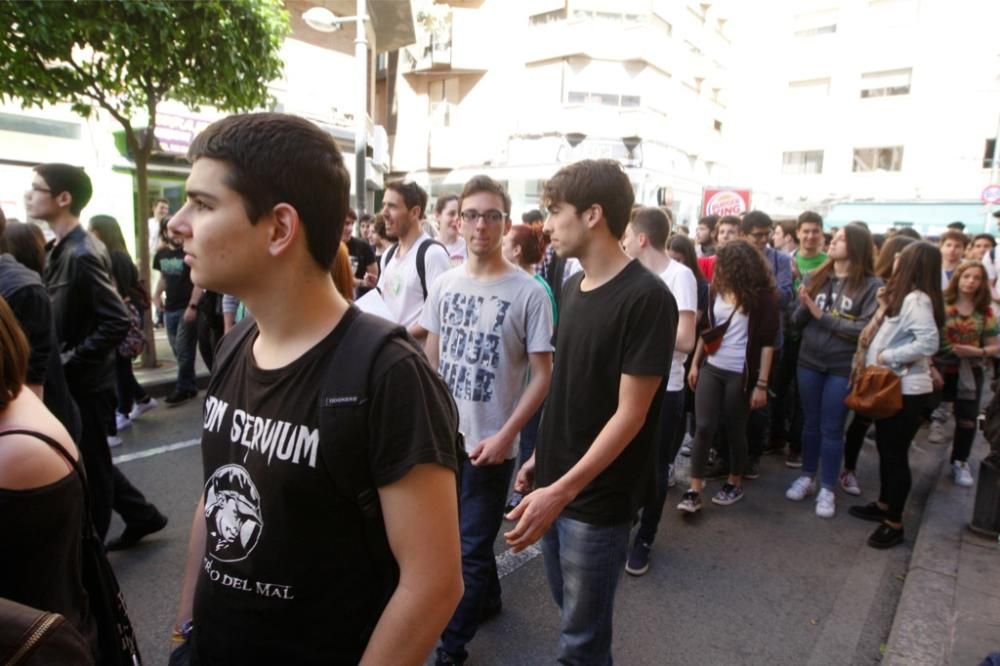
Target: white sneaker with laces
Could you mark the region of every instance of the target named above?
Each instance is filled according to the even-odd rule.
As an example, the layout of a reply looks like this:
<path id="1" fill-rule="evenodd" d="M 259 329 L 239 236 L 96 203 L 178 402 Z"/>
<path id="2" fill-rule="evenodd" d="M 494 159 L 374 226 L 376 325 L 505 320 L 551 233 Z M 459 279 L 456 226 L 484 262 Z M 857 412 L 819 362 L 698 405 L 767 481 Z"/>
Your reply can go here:
<path id="1" fill-rule="evenodd" d="M 974 484 L 974 480 L 971 474 L 971 471 L 967 462 L 957 461 L 953 463 L 953 478 L 956 485 L 963 487 L 972 487 Z"/>
<path id="2" fill-rule="evenodd" d="M 816 486 L 814 480 L 808 476 L 801 476 L 796 479 L 786 492 L 786 498 L 793 501 L 802 501 L 806 496 L 816 493 Z"/>
<path id="3" fill-rule="evenodd" d="M 116 427 L 118 432 L 129 427 L 132 425 L 132 421 L 130 417 L 126 415 L 116 412 Z"/>
<path id="4" fill-rule="evenodd" d="M 819 493 L 816 502 L 816 516 L 823 518 L 832 518 L 835 514 L 835 497 L 834 492 L 826 488 L 822 488 Z"/>
<path id="5" fill-rule="evenodd" d="M 134 406 L 129 416 L 131 419 L 135 419 L 142 414 L 158 406 L 159 404 L 155 398 L 150 397 L 148 401 L 144 403 L 137 401 Z"/>

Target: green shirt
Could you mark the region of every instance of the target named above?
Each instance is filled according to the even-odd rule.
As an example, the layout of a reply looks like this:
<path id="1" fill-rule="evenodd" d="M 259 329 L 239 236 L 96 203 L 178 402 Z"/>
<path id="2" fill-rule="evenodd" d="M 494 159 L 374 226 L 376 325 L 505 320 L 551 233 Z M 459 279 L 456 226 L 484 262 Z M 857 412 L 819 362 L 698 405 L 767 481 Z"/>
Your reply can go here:
<path id="1" fill-rule="evenodd" d="M 810 257 L 803 256 L 800 252 L 796 251 L 794 258 L 798 271 L 800 277 L 793 279 L 793 289 L 796 294 L 801 283 L 801 277 L 813 271 L 823 264 L 827 259 L 827 254 L 820 251 L 817 255 Z"/>

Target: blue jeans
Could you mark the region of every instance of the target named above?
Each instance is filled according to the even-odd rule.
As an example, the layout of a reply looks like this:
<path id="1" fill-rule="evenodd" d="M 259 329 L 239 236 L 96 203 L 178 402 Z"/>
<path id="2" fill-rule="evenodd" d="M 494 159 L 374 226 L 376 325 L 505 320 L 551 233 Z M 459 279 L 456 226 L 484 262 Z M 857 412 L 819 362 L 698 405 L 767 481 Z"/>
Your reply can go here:
<path id="1" fill-rule="evenodd" d="M 195 322 L 188 323 L 183 321 L 184 310 L 167 310 L 165 314 L 165 326 L 167 331 L 168 341 L 176 359 L 178 371 L 176 388 L 177 392 L 188 391 L 197 392 L 197 385 L 195 379 L 195 357 L 197 346 L 197 331 Z"/>
<path id="2" fill-rule="evenodd" d="M 497 465 L 476 466 L 467 458 L 463 461 L 460 476 L 460 524 L 464 594 L 454 614 L 441 637 L 441 650 L 461 660 L 467 658 L 465 647 L 476 634 L 482 611 L 500 602 L 500 587 L 493 547 L 502 522 L 507 493 L 515 462 L 513 458 Z"/>
<path id="3" fill-rule="evenodd" d="M 845 422 L 848 410 L 843 401 L 848 393 L 849 377 L 824 373 L 800 366 L 798 370 L 799 393 L 804 418 L 802 436 L 802 475 L 815 476 L 819 466 L 821 474 L 820 480 L 823 487 L 832 490 L 836 487 L 843 458 Z"/>
<path id="4" fill-rule="evenodd" d="M 649 544 L 653 543 L 662 514 L 668 490 L 669 468 L 673 463 L 682 442 L 684 433 L 684 408 L 685 398 L 683 389 L 676 391 L 666 391 L 662 402 L 660 427 L 658 434 L 659 444 L 657 454 L 657 498 L 651 498 L 643 507 L 636 539 Z"/>
<path id="5" fill-rule="evenodd" d="M 560 516 L 553 524 L 543 538 L 541 544 L 549 586 L 561 613 L 558 663 L 570 666 L 605 666 L 613 663 L 611 655 L 613 613 L 615 592 L 623 571 L 627 555 L 630 526 L 628 522 L 612 526 L 598 526 Z"/>

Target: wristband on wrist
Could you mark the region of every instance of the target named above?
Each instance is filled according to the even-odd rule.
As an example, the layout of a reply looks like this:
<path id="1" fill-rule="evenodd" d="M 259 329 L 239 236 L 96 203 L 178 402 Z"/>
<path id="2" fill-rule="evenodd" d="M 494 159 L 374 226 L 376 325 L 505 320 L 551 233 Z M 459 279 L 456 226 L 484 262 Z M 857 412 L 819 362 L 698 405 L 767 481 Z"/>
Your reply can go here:
<path id="1" fill-rule="evenodd" d="M 187 642 L 190 638 L 194 626 L 192 620 L 188 620 L 179 627 L 175 626 L 172 633 L 171 641 L 175 643 L 180 643 Z"/>

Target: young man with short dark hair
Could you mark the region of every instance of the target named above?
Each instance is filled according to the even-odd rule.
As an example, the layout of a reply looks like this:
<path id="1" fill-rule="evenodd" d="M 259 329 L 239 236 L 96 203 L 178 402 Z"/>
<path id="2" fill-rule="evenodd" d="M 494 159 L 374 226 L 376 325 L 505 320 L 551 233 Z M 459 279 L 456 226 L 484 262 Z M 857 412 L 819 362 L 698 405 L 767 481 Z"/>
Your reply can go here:
<path id="1" fill-rule="evenodd" d="M 375 351 L 364 405 L 367 418 L 340 439 L 321 428 L 322 419 L 357 404 L 325 393 L 326 382 L 349 360 L 335 355 L 355 327 L 369 322 L 338 293 L 330 274 L 348 205 L 350 178 L 333 138 L 308 120 L 282 114 L 259 113 L 231 116 L 215 122 L 196 137 L 188 152 L 193 164 L 186 184 L 187 204 L 170 220 L 171 231 L 184 239 L 185 260 L 197 285 L 239 298 L 255 316 L 238 324 L 222 342 L 205 401 L 202 447 L 205 486 L 194 515 L 175 635 L 198 664 L 421 664 L 462 594 L 455 478 L 455 420 L 447 390 L 422 356 L 397 337 Z M 338 434 L 355 419 L 347 415 L 332 422 Z M 347 460 L 357 489 L 342 484 Z M 387 542 L 391 557 L 374 547 L 377 542 Z"/>
<path id="2" fill-rule="evenodd" d="M 342 233 L 341 240 L 347 247 L 352 266 L 353 283 L 356 297 L 360 297 L 375 286 L 378 276 L 378 266 L 373 249 L 365 239 L 364 229 L 362 225 L 361 238 L 353 236 L 354 225 L 357 221 L 357 215 L 353 209 L 348 209 Z"/>
<path id="3" fill-rule="evenodd" d="M 696 339 L 697 285 L 693 272 L 680 262 L 672 260 L 667 253 L 666 245 L 670 232 L 670 221 L 661 209 L 654 208 L 640 208 L 633 216 L 622 239 L 622 246 L 627 254 L 663 280 L 676 301 L 678 316 L 674 352 L 663 398 L 657 448 L 657 493 L 643 504 L 641 520 L 624 570 L 632 576 L 641 576 L 648 570 L 651 550 L 673 474 L 673 463 L 680 448 L 685 432 L 685 381 L 684 372 L 688 354 L 694 349 Z"/>
<path id="4" fill-rule="evenodd" d="M 527 273 L 505 260 L 502 251 L 504 236 L 510 228 L 510 197 L 499 184 L 484 175 L 469 180 L 458 199 L 460 232 L 468 251 L 465 263 L 443 273 L 432 286 L 419 323 L 427 330 L 426 352 L 431 365 L 438 368 L 459 408 L 459 429 L 464 433 L 467 459 L 462 462 L 460 474 L 462 561 L 465 590 L 462 600 L 442 636 L 437 655 L 437 664 L 463 664 L 467 658 L 466 645 L 473 639 L 482 618 L 493 614 L 501 608 L 500 587 L 493 547 L 502 522 L 506 496 L 518 451 L 520 431 L 541 406 L 549 389 L 552 369 L 552 317 L 550 300 L 543 287 Z"/>
<path id="5" fill-rule="evenodd" d="M 719 220 L 719 216 L 715 215 L 708 215 L 699 219 L 696 229 L 695 242 L 696 253 L 699 257 L 715 255 L 715 242 L 716 226 Z"/>
<path id="6" fill-rule="evenodd" d="M 969 244 L 969 238 L 963 232 L 956 229 L 950 228 L 940 236 L 939 245 L 942 257 L 942 289 L 946 289 L 956 268 L 963 260 L 966 249 Z"/>
<path id="7" fill-rule="evenodd" d="M 104 245 L 81 227 L 79 216 L 93 194 L 89 176 L 79 167 L 57 163 L 37 165 L 26 204 L 29 216 L 46 221 L 56 238 L 49 243 L 43 279 L 51 299 L 52 317 L 67 385 L 79 411 L 81 422 L 79 446 L 87 476 L 93 522 L 99 537 L 103 540 L 109 528 L 112 510 L 120 514 L 125 522 L 125 531 L 107 545 L 113 550 L 132 546 L 142 538 L 165 527 L 167 520 L 127 479 L 112 463 L 107 438 L 117 402 L 114 361 L 117 346 L 126 336 L 129 326 L 129 315 L 112 282 L 110 257 Z"/>
<path id="8" fill-rule="evenodd" d="M 416 338 L 422 340 L 427 333 L 419 324 L 421 313 L 430 287 L 439 275 L 451 268 L 451 262 L 447 250 L 423 231 L 421 222 L 426 211 L 428 195 L 420 186 L 411 182 L 394 182 L 386 185 L 382 211 L 387 233 L 397 239 L 397 243 L 383 254 L 378 287 L 385 302 L 396 322 L 404 326 Z"/>
<path id="9" fill-rule="evenodd" d="M 535 453 L 521 468 L 516 486 L 522 492 L 536 486 L 508 516 L 518 524 L 504 536 L 516 552 L 541 539 L 549 586 L 561 613 L 560 663 L 611 663 L 614 594 L 626 561 L 631 521 L 642 502 L 654 491 L 654 439 L 665 378 L 669 372 L 677 324 L 677 306 L 662 280 L 625 254 L 620 244 L 634 200 L 632 186 L 620 163 L 610 160 L 584 160 L 564 167 L 546 183 L 544 198 L 550 214 L 544 226 L 558 255 L 579 258 L 584 271 L 570 278 L 563 291 L 552 384 Z"/>

